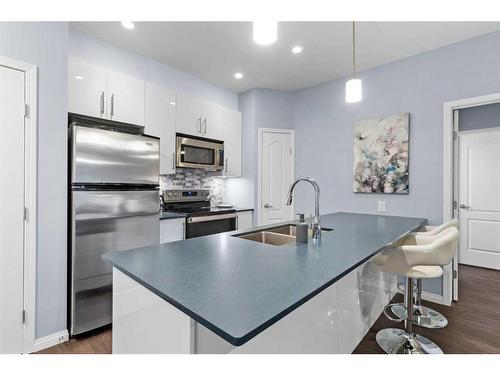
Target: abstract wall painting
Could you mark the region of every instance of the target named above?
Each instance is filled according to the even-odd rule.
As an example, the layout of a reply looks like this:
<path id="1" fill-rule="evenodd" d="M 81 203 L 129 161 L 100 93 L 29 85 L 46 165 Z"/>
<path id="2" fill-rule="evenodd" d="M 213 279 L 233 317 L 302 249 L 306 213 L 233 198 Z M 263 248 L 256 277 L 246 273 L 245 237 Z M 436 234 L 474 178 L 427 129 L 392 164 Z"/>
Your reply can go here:
<path id="1" fill-rule="evenodd" d="M 354 123 L 354 135 L 353 192 L 363 193 L 409 194 L 409 113 L 402 113 L 385 117 L 362 120 Z"/>

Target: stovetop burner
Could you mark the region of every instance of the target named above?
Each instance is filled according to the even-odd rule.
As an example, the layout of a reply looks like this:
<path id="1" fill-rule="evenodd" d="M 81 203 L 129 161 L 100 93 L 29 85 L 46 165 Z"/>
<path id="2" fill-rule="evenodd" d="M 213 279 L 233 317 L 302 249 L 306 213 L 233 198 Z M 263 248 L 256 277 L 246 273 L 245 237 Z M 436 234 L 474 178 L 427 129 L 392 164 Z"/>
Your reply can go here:
<path id="1" fill-rule="evenodd" d="M 177 190 L 164 190 L 162 193 L 163 200 L 164 202 L 162 206 L 164 212 L 165 211 L 186 214 L 189 216 L 198 216 L 223 214 L 236 212 L 235 208 L 228 208 L 210 207 L 209 190 L 199 189 L 179 189 Z"/>

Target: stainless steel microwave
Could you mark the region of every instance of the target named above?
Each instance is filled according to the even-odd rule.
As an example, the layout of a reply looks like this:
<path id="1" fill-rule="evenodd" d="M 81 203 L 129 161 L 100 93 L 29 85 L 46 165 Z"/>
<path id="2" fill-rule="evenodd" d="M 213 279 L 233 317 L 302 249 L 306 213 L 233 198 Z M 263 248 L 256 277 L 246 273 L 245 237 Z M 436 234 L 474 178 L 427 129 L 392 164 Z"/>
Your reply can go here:
<path id="1" fill-rule="evenodd" d="M 222 141 L 187 135 L 186 134 L 176 133 L 176 167 L 181 168 L 187 168 L 202 169 L 210 171 L 222 171 L 224 167 L 224 142 Z"/>

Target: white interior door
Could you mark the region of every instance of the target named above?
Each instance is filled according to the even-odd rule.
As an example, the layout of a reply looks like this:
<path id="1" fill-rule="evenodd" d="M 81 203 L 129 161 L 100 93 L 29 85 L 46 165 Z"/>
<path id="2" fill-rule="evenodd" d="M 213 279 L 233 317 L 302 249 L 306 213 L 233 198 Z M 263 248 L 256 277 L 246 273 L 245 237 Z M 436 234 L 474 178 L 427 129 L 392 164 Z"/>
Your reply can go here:
<path id="1" fill-rule="evenodd" d="M 464 132 L 459 135 L 459 209 L 460 231 L 459 259 L 460 263 L 500 270 L 500 129 L 496 130 L 482 131 L 468 133 Z"/>
<path id="2" fill-rule="evenodd" d="M 285 203 L 287 193 L 294 176 L 294 162 L 293 158 L 294 154 L 293 133 L 287 130 L 282 131 L 265 130 L 261 132 L 261 162 L 260 175 L 261 186 L 260 213 L 261 225 L 276 223 L 286 221 L 293 219 L 293 206 L 287 206 Z"/>
<path id="3" fill-rule="evenodd" d="M 25 76 L 24 72 L 0 66 L 0 208 L 0 349 L 0 353 L 19 353 L 23 352 L 22 343 L 22 331 L 24 252 L 24 116 L 25 90 Z"/>

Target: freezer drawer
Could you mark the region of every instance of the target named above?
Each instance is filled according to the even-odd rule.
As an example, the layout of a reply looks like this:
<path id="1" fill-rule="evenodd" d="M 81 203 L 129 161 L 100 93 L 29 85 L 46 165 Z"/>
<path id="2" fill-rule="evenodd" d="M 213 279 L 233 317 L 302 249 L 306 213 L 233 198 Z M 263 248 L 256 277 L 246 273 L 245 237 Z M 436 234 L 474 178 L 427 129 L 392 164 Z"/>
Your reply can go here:
<path id="1" fill-rule="evenodd" d="M 73 212 L 71 261 L 72 289 L 71 334 L 78 334 L 111 322 L 111 281 L 112 267 L 100 257 L 105 253 L 159 244 L 158 190 L 139 191 L 72 191 L 72 208 Z"/>
<path id="2" fill-rule="evenodd" d="M 83 185 L 98 184 L 134 184 L 159 185 L 159 139 L 153 137 L 123 133 L 119 132 L 75 125 L 71 127 L 72 167 L 71 183 Z"/>

